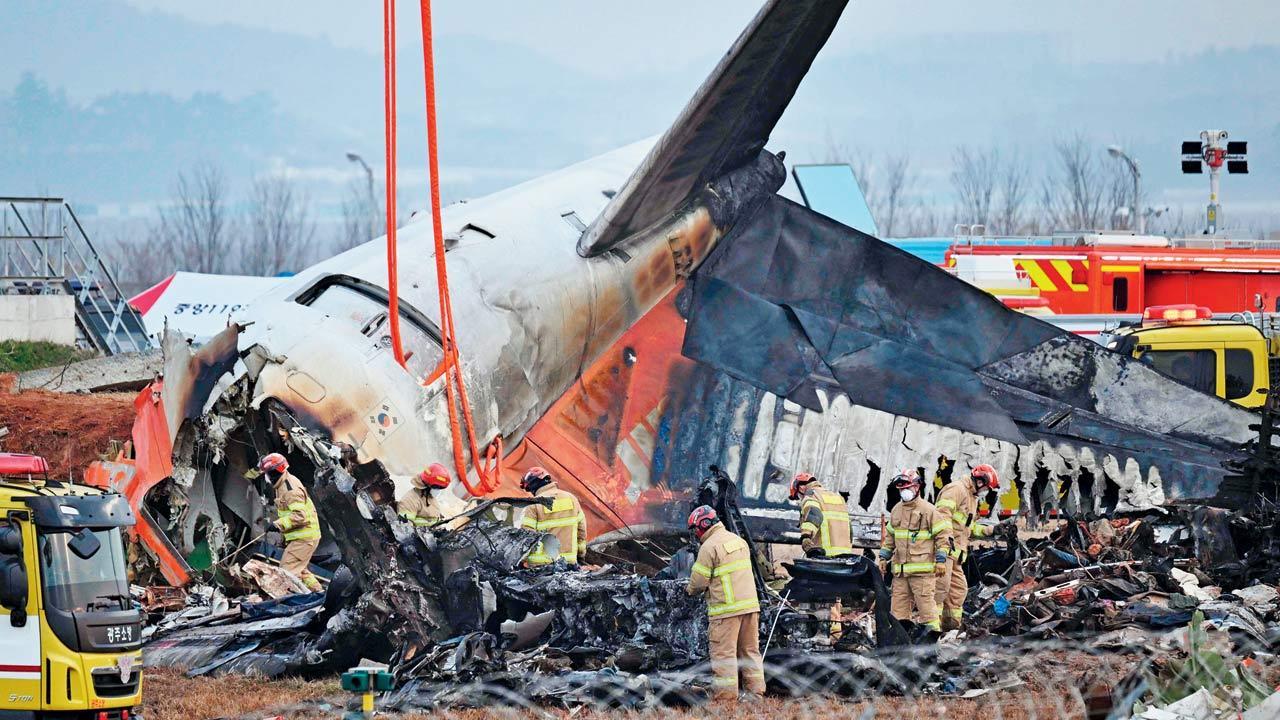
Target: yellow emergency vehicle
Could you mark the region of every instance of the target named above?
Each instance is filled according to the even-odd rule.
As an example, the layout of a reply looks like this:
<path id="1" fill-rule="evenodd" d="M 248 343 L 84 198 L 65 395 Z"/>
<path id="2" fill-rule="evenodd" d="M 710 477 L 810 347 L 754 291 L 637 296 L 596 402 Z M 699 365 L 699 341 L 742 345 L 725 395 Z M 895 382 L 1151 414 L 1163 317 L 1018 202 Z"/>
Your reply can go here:
<path id="1" fill-rule="evenodd" d="M 134 515 L 125 497 L 89 487 L 48 480 L 48 464 L 38 456 L 0 453 L 0 718 L 84 718 L 88 720 L 129 720 L 141 703 L 141 636 L 143 615 L 130 599 L 123 531 L 134 524 Z"/>
<path id="2" fill-rule="evenodd" d="M 1238 321 L 1213 320 L 1210 308 L 1193 305 L 1169 305 L 1146 308 L 1141 324 L 1122 327 L 1112 333 L 1105 343 L 1109 349 L 1129 355 L 1194 388 L 1226 399 L 1247 408 L 1260 408 L 1265 402 L 1275 374 L 1280 368 L 1275 339 L 1258 324 L 1242 319 Z"/>

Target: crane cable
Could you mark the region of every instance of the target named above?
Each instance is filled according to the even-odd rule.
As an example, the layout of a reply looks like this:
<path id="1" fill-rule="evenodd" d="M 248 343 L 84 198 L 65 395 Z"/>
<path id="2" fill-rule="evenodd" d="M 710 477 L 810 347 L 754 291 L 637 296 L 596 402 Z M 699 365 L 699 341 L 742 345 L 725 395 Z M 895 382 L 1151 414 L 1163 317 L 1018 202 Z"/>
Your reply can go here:
<path id="1" fill-rule="evenodd" d="M 383 5 L 384 26 L 383 31 L 384 59 L 384 136 L 385 140 L 386 234 L 389 303 L 388 301 L 389 328 L 395 361 L 403 367 L 407 367 L 401 339 L 398 291 L 396 200 L 397 154 L 396 123 L 395 10 L 395 0 L 384 0 Z"/>
<path id="2" fill-rule="evenodd" d="M 436 119 L 436 106 L 430 0 L 421 0 L 421 9 L 431 212 L 440 312 L 440 334 L 443 356 L 439 366 L 420 382 L 427 387 L 444 375 L 454 463 L 459 479 L 470 494 L 479 497 L 495 490 L 501 477 L 502 443 L 500 434 L 481 451 L 476 438 L 473 418 L 462 372 L 448 281 L 442 228 Z M 395 238 L 395 126 L 396 122 L 395 79 L 395 0 L 384 0 L 384 40 L 386 132 L 387 146 L 388 267 L 392 342 L 397 362 L 405 366 L 399 327 Z M 473 484 L 468 475 L 464 450 L 469 450 L 479 482 Z"/>

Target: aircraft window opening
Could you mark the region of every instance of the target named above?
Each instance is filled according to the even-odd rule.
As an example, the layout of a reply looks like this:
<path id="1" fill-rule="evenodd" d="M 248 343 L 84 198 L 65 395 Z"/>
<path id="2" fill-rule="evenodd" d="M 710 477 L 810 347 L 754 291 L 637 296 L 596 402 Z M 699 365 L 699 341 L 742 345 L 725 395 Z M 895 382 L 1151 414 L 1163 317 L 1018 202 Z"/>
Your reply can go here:
<path id="1" fill-rule="evenodd" d="M 329 316 L 349 320 L 358 331 L 376 341 L 381 346 L 389 350 L 391 343 L 386 300 L 374 294 L 374 288 L 366 289 L 345 284 L 341 279 L 321 286 L 300 296 L 298 302 L 323 312 Z M 429 326 L 414 317 L 416 311 L 406 310 L 407 304 L 401 301 L 401 332 L 408 370 L 415 378 L 422 378 L 436 369 L 444 357 L 435 327 Z"/>
<path id="2" fill-rule="evenodd" d="M 483 235 L 489 239 L 495 239 L 497 235 L 479 226 L 469 223 L 463 226 L 458 235 L 462 235 L 469 231 L 473 231 L 482 235 Z"/>

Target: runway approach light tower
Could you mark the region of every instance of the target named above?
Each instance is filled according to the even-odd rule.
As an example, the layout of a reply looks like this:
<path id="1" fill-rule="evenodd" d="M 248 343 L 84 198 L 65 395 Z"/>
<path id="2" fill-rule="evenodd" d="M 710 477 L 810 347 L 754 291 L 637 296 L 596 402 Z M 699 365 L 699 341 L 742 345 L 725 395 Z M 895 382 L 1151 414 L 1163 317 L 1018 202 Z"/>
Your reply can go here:
<path id="1" fill-rule="evenodd" d="M 1207 130 L 1200 133 L 1201 141 L 1183 141 L 1182 146 L 1182 173 L 1187 174 L 1200 174 L 1204 172 L 1204 166 L 1208 166 L 1210 177 L 1210 196 L 1207 212 L 1206 234 L 1216 234 L 1220 209 L 1219 197 L 1220 183 L 1220 172 L 1225 162 L 1228 173 L 1248 174 L 1246 141 L 1228 141 L 1228 132 L 1220 130 Z"/>

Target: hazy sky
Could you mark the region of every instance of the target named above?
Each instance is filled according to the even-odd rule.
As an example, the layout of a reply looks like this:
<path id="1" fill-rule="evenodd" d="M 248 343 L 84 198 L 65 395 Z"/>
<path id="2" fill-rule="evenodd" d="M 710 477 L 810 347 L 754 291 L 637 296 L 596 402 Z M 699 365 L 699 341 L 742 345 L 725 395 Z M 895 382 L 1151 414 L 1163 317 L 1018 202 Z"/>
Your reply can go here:
<path id="1" fill-rule="evenodd" d="M 1223 191 L 1232 210 L 1280 214 L 1274 188 L 1280 176 L 1280 0 L 1189 1 L 853 0 L 770 141 L 796 162 L 830 161 L 833 148 L 911 156 L 919 196 L 945 214 L 952 201 L 950 177 L 956 147 L 967 145 L 1021 157 L 1038 185 L 1052 164 L 1054 142 L 1080 135 L 1103 156 L 1106 144 L 1124 144 L 1143 165 L 1150 202 L 1202 212 L 1207 182 L 1178 172 L 1177 143 L 1217 126 L 1249 141 L 1253 175 L 1231 179 Z M 225 169 L 238 193 L 257 175 L 285 171 L 304 181 L 321 214 L 335 215 L 347 186 L 363 177 L 344 155 L 357 150 L 377 166 L 381 147 L 381 3 L 370 0 L 102 0 L 11 0 L 10 24 L 0 26 L 0 103 L 28 72 L 71 107 L 50 112 L 62 125 L 14 106 L 7 122 L 0 104 L 0 146 L 8 133 L 29 151 L 24 164 L 0 164 L 0 190 L 29 192 L 53 188 L 89 203 L 144 212 L 163 201 L 177 172 L 209 160 Z M 662 131 L 760 6 L 760 0 L 440 0 L 435 4 L 444 191 L 448 199 L 474 197 Z M 401 187 L 424 188 L 418 2 L 399 1 Z"/>
<path id="2" fill-rule="evenodd" d="M 958 33 L 1007 33 L 1039 35 L 1051 40 L 1066 58 L 1081 61 L 1148 61 L 1215 48 L 1235 48 L 1280 43 L 1280 3 L 1273 0 L 1079 0 L 1072 2 L 1009 0 L 852 0 L 828 49 L 893 43 L 912 36 Z M 602 2 L 598 0 L 442 0 L 433 4 L 437 32 L 484 36 L 523 46 L 581 70 L 602 75 L 625 75 L 633 64 L 674 67 L 727 44 L 759 6 L 749 0 L 646 0 L 642 2 Z M 161 10 L 210 24 L 226 22 L 326 38 L 337 45 L 369 51 L 381 51 L 381 2 L 345 0 L 220 0 L 214 3 L 185 0 L 127 0 L 136 7 Z M 406 32 L 418 21 L 418 2 L 400 2 L 397 8 Z"/>

